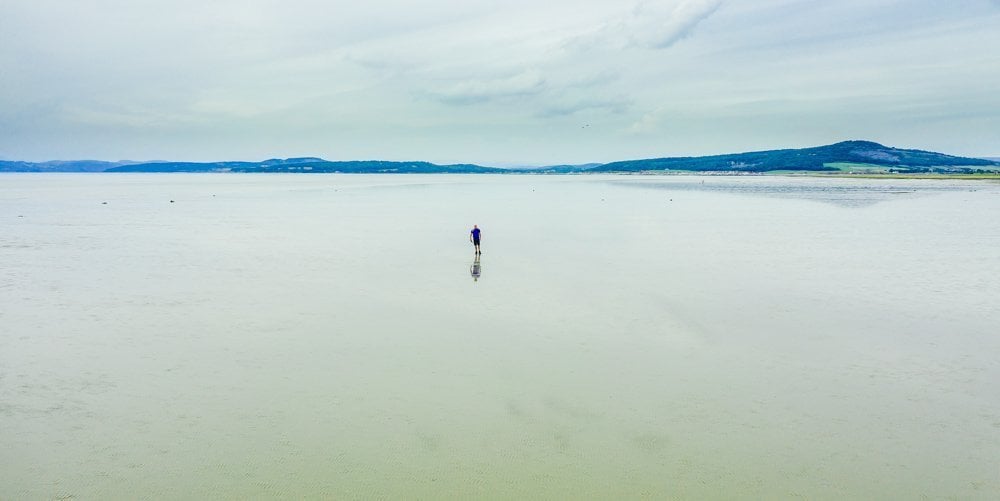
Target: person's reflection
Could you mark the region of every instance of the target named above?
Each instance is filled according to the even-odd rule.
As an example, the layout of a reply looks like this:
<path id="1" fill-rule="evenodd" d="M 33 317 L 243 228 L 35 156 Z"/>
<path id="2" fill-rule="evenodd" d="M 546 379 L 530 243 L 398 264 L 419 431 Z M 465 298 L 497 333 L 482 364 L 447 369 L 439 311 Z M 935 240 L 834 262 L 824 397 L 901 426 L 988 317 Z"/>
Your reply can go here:
<path id="1" fill-rule="evenodd" d="M 475 259 L 470 269 L 470 273 L 474 281 L 478 281 L 478 280 L 481 275 L 481 271 L 480 254 L 476 254 Z"/>

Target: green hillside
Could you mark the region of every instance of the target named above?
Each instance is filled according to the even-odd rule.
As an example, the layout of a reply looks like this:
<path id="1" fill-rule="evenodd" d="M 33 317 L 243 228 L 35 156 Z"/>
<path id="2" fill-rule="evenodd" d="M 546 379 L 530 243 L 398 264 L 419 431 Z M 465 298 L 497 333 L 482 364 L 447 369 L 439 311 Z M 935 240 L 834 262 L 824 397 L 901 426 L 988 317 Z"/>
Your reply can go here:
<path id="1" fill-rule="evenodd" d="M 775 150 L 699 157 L 677 157 L 613 162 L 587 170 L 591 172 L 691 171 L 695 172 L 716 171 L 768 172 L 773 171 L 843 171 L 849 165 L 863 166 L 866 170 L 883 169 L 887 172 L 910 173 L 937 172 L 968 172 L 985 169 L 1000 169 L 1000 163 L 989 160 L 954 156 L 926 151 L 894 148 L 867 141 L 846 141 L 831 145 L 811 148 Z"/>

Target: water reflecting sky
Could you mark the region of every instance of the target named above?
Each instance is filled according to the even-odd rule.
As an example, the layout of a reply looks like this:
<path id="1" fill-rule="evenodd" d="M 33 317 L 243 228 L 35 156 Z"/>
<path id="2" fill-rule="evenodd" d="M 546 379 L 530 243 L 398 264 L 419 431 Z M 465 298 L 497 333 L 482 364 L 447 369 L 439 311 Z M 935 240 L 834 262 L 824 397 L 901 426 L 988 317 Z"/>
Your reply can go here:
<path id="1" fill-rule="evenodd" d="M 1000 185 L 982 182 L 582 176 L 135 175 L 15 175 L 0 178 L 0 499 L 93 498 L 396 497 L 915 498 L 923 496 L 992 499 L 1000 495 L 996 453 L 1000 445 L 999 349 Z M 483 229 L 483 256 L 477 260 L 467 234 L 474 223 Z"/>

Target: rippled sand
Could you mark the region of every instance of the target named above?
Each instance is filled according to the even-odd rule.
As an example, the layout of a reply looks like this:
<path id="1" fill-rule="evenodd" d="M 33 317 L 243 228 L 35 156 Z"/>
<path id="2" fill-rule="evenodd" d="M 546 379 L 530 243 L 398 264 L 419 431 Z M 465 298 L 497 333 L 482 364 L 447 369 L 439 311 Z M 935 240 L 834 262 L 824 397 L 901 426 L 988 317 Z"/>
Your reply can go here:
<path id="1" fill-rule="evenodd" d="M 1000 433 L 1000 305 L 1000 186 L 989 183 L 853 179 L 498 176 L 180 175 L 0 175 L 0 499 L 267 498 L 787 498 L 830 499 L 999 498 Z M 483 254 L 477 268 L 467 232 L 474 223 L 483 228 Z"/>

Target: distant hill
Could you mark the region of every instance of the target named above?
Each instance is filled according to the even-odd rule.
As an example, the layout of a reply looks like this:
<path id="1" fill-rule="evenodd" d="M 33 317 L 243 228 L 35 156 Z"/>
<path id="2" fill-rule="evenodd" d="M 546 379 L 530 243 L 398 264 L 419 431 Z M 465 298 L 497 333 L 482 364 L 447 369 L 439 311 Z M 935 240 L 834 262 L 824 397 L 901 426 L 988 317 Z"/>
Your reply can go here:
<path id="1" fill-rule="evenodd" d="M 440 165 L 422 161 L 406 162 L 378 161 L 329 161 L 318 158 L 308 157 L 304 158 L 272 159 L 261 162 L 219 162 L 201 163 L 179 162 L 163 162 L 117 166 L 109 168 L 105 172 L 230 172 L 253 173 L 304 172 L 321 173 L 492 173 L 505 172 L 507 170 L 468 164 Z"/>
<path id="2" fill-rule="evenodd" d="M 0 172 L 102 172 L 115 167 L 137 163 L 138 162 L 127 161 L 111 162 L 91 160 L 57 161 L 37 162 L 37 163 L 18 161 L 4 161 L 0 160 Z"/>
<path id="3" fill-rule="evenodd" d="M 835 171 L 865 171 L 910 173 L 999 171 L 1000 163 L 997 159 L 967 158 L 926 151 L 894 148 L 867 141 L 846 141 L 830 145 L 811 148 L 775 150 L 699 157 L 675 157 L 622 161 L 603 164 L 559 165 L 525 168 L 498 168 L 469 164 L 442 165 L 420 161 L 407 162 L 370 160 L 366 161 L 330 161 L 315 157 L 303 157 L 282 159 L 274 158 L 258 162 L 231 161 L 227 162 L 136 162 L 130 161 L 108 162 L 89 160 L 40 162 L 0 161 L 0 172 L 196 172 L 291 173 L 537 173 L 542 174 L 680 171 L 709 172 Z"/>
<path id="4" fill-rule="evenodd" d="M 958 172 L 969 171 L 976 167 L 985 168 L 1000 167 L 1000 163 L 985 159 L 958 157 L 928 151 L 892 148 L 870 141 L 847 141 L 825 146 L 800 149 L 787 149 L 697 157 L 676 157 L 614 162 L 586 170 L 589 172 L 691 171 L 699 172 L 710 171 L 730 171 L 763 172 L 782 170 L 803 171 L 838 171 L 844 168 L 830 164 L 856 164 L 889 168 L 896 172 Z"/>

